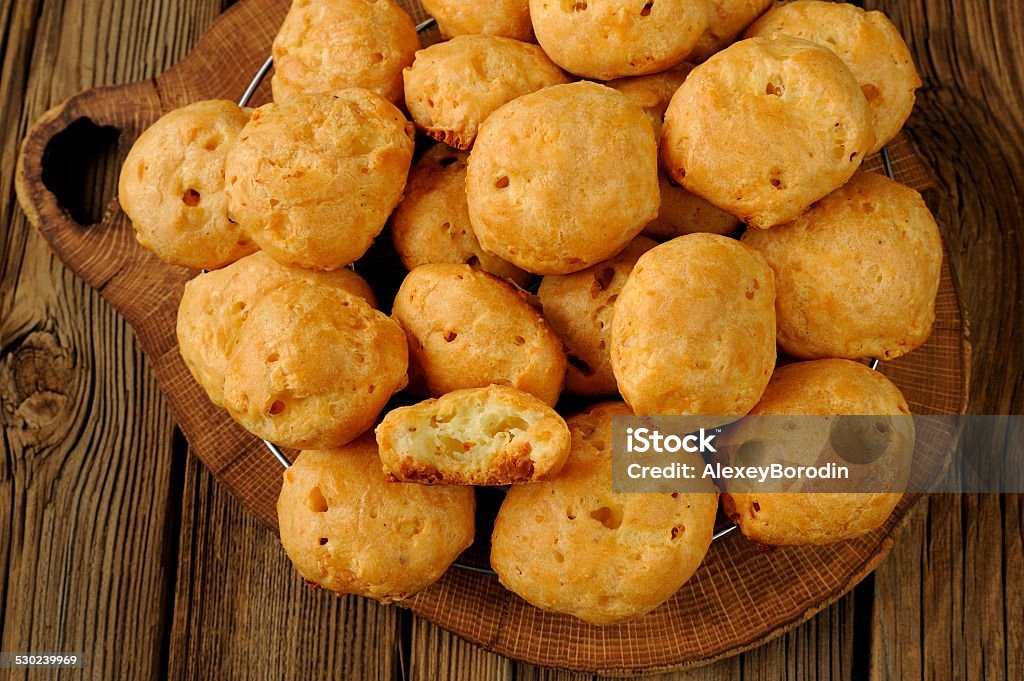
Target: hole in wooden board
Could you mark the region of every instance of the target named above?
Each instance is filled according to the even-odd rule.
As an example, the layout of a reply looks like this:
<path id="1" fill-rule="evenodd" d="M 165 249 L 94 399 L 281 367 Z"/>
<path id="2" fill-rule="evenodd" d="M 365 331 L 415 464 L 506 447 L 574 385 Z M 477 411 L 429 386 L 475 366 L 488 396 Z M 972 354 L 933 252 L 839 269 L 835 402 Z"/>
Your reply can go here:
<path id="1" fill-rule="evenodd" d="M 121 165 L 118 150 L 118 141 L 122 132 L 111 126 L 99 126 L 87 118 L 79 118 L 52 138 L 45 148 L 42 159 L 42 181 L 45 187 L 56 196 L 58 204 L 80 225 L 92 225 L 101 222 L 107 207 L 115 194 Z"/>

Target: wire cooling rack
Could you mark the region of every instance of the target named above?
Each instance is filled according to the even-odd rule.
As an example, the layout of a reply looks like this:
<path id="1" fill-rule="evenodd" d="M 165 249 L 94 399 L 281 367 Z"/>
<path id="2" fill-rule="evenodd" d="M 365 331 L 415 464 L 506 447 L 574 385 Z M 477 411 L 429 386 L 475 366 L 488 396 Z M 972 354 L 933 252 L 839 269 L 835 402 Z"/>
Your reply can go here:
<path id="1" fill-rule="evenodd" d="M 238 102 L 239 106 L 245 107 L 249 104 L 256 91 L 273 67 L 273 58 L 271 55 L 259 68 Z M 286 469 L 292 464 L 278 446 L 268 440 L 263 440 L 265 446 L 281 466 Z M 885 174 L 891 179 L 895 179 L 893 165 L 887 148 L 885 146 L 879 151 Z M 470 565 L 458 560 L 451 566 L 465 571 L 492 575 L 496 574 L 492 569 Z M 735 524 L 717 525 L 712 536 L 713 541 L 722 538 L 738 528 Z M 419 23 L 416 27 L 417 32 L 421 33 L 431 27 L 437 22 L 431 18 Z M 876 358 L 870 360 L 868 366 L 873 370 L 877 370 L 880 361 Z M 506 488 L 498 487 L 493 489 L 503 494 Z"/>

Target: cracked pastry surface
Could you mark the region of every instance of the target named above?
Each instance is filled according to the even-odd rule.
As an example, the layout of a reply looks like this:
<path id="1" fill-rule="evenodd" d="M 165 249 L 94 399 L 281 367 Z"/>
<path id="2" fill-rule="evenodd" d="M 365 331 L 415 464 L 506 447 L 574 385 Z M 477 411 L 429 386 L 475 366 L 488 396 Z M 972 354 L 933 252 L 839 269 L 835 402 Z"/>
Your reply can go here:
<path id="1" fill-rule="evenodd" d="M 177 314 L 176 334 L 181 355 L 193 376 L 215 404 L 222 405 L 224 378 L 242 327 L 253 307 L 267 293 L 288 282 L 302 282 L 312 285 L 334 286 L 364 299 L 376 309 L 376 299 L 368 283 L 359 275 L 348 269 L 322 272 L 281 265 L 262 252 L 257 252 L 221 269 L 200 274 L 186 283 Z"/>
<path id="2" fill-rule="evenodd" d="M 417 267 L 406 276 L 395 299 L 392 315 L 405 331 L 408 339 L 412 387 L 424 387 L 427 393 L 436 397 L 458 389 L 485 387 L 492 384 L 507 385 L 531 394 L 550 405 L 556 404 L 563 385 L 566 361 L 561 342 L 538 311 L 527 302 L 525 294 L 490 275 L 466 265 L 431 264 Z"/>
<path id="3" fill-rule="evenodd" d="M 718 501 L 713 485 L 706 483 L 707 492 L 625 494 L 612 492 L 612 417 L 632 413 L 623 403 L 603 403 L 567 420 L 572 437 L 570 455 L 560 474 L 550 481 L 510 487 L 496 518 L 491 540 L 491 564 L 503 585 L 537 607 L 572 615 L 594 625 L 608 625 L 640 617 L 670 598 L 697 570 L 710 546 Z"/>
<path id="4" fill-rule="evenodd" d="M 549 275 L 543 278 L 537 294 L 546 320 L 565 345 L 567 350 L 566 390 L 576 395 L 609 396 L 617 394 L 618 389 L 611 365 L 610 354 L 612 318 L 615 303 L 634 265 L 641 255 L 657 245 L 653 240 L 641 236 L 636 238 L 617 256 L 579 272 L 565 275 Z"/>
<path id="5" fill-rule="evenodd" d="M 747 30 L 746 36 L 770 36 L 782 34 L 804 39 L 823 45 L 837 54 L 849 68 L 858 82 L 867 100 L 875 141 L 868 153 L 877 151 L 894 137 L 903 126 L 913 109 L 916 89 L 922 84 L 909 49 L 896 27 L 883 12 L 867 11 L 852 4 L 801 0 L 774 7 Z"/>
<path id="6" fill-rule="evenodd" d="M 393 410 L 387 414 L 375 431 L 385 472 L 393 479 L 427 484 L 490 485 L 516 484 L 548 479 L 560 470 L 569 452 L 569 432 L 562 418 L 550 407 L 531 395 L 507 386 L 493 385 L 486 387 L 448 392 L 440 398 Z"/>
<path id="7" fill-rule="evenodd" d="M 770 377 L 776 360 L 775 288 L 773 271 L 757 252 L 732 239 L 711 234 L 693 234 L 675 238 L 648 251 L 639 258 L 615 304 L 612 326 L 611 363 L 621 395 L 637 414 L 713 415 L 727 422 L 747 413 L 758 401 Z"/>
<path id="8" fill-rule="evenodd" d="M 582 77 L 599 80 L 656 73 L 677 65 L 689 55 L 707 26 L 710 8 L 708 0 L 598 0 L 530 0 L 530 12 L 537 40 L 555 63 L 570 72 Z"/>
<path id="9" fill-rule="evenodd" d="M 479 244 L 470 221 L 465 187 L 467 154 L 438 143 L 426 151 L 410 172 L 404 195 L 391 218 L 391 235 L 394 246 L 406 269 L 411 270 L 420 265 L 435 263 L 469 264 L 502 279 L 510 280 L 521 286 L 532 279 L 533 275 L 485 251 Z"/>
<path id="10" fill-rule="evenodd" d="M 302 93 L 336 93 L 347 88 L 358 87 L 370 90 L 393 103 L 401 103 L 403 95 L 402 70 L 411 64 L 415 53 L 421 45 L 411 17 L 393 0 L 294 0 L 273 43 L 274 74 L 271 80 L 274 101 L 279 102 Z"/>
<path id="11" fill-rule="evenodd" d="M 941 238 L 935 220 L 918 192 L 878 174 L 862 172 L 790 223 L 767 230 L 749 230 L 741 240 L 763 256 L 776 273 L 778 341 L 784 351 L 798 358 L 824 358 L 829 357 L 894 359 L 921 346 L 931 335 L 943 256 Z"/>
<path id="12" fill-rule="evenodd" d="M 471 487 L 430 486 L 388 482 L 382 472 L 373 435 L 369 433 L 346 445 L 335 449 L 303 451 L 283 474 L 283 483 L 277 505 L 280 540 L 296 571 L 311 585 L 340 594 L 357 594 L 387 603 L 403 600 L 435 582 L 473 541 L 475 498 Z"/>
<path id="13" fill-rule="evenodd" d="M 482 125 L 469 158 L 467 192 L 471 222 L 482 247 L 525 270 L 539 274 L 562 274 L 582 269 L 617 254 L 656 216 L 659 202 L 657 152 L 652 127 L 641 107 L 617 91 L 596 83 L 582 82 L 552 86 L 516 99 L 494 112 Z"/>
<path id="14" fill-rule="evenodd" d="M 119 176 L 118 201 L 134 226 L 139 243 L 166 262 L 195 269 L 217 269 L 257 250 L 257 246 L 229 216 L 225 186 L 225 157 L 249 118 L 249 112 L 230 101 L 211 100 L 193 103 L 165 114 L 139 136 L 126 157 Z"/>
<path id="15" fill-rule="evenodd" d="M 359 259 L 374 241 L 402 195 L 413 154 L 414 128 L 396 107 L 367 89 L 351 88 L 332 95 L 304 94 L 257 108 L 226 159 L 227 191 L 230 213 L 267 254 L 285 264 L 323 270 L 338 269 Z"/>
<path id="16" fill-rule="evenodd" d="M 551 85 L 568 83 L 569 79 L 547 56 L 539 46 L 506 38 L 484 35 L 464 35 L 431 46 L 417 52 L 413 65 L 403 71 L 406 104 L 414 121 L 428 136 L 461 150 L 472 148 L 480 124 L 499 107 L 518 97 Z"/>
<path id="17" fill-rule="evenodd" d="M 787 36 L 772 38 L 752 38 L 735 43 L 693 70 L 671 100 L 662 130 L 661 159 L 666 170 L 677 183 L 756 228 L 767 228 L 792 220 L 812 203 L 848 181 L 874 144 L 867 101 L 851 71 L 833 52 L 817 44 Z"/>
<path id="18" fill-rule="evenodd" d="M 407 345 L 401 327 L 385 315 L 371 308 L 365 300 L 335 287 L 313 286 L 303 282 L 289 282 L 264 295 L 253 307 L 241 329 L 224 379 L 223 402 L 230 415 L 249 431 L 276 444 L 296 448 L 328 448 L 345 444 L 371 428 L 390 397 L 407 384 Z"/>
<path id="19" fill-rule="evenodd" d="M 871 416 L 887 415 L 903 417 L 885 420 L 894 445 L 885 452 L 883 462 L 896 484 L 908 479 L 914 443 L 914 426 L 907 403 L 898 388 L 880 373 L 856 362 L 840 359 L 829 359 L 789 364 L 776 370 L 762 398 L 751 415 L 854 415 Z M 830 492 L 760 494 L 752 492 L 722 494 L 723 509 L 748 539 L 766 545 L 792 545 L 825 544 L 866 534 L 884 523 L 903 495 L 897 492 L 834 493 Z"/>

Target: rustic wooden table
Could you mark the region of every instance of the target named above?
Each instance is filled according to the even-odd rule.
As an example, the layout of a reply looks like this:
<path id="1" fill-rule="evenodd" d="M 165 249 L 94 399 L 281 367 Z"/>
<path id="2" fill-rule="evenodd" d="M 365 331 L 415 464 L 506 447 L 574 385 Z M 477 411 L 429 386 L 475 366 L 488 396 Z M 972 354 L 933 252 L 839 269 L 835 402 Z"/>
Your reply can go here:
<path id="1" fill-rule="evenodd" d="M 225 5 L 220 0 L 0 0 L 0 133 L 4 137 L 0 163 L 0 428 L 0 650 L 83 651 L 89 659 L 84 678 L 256 678 L 577 679 L 587 676 L 541 669 L 488 654 L 401 610 L 354 598 L 335 599 L 303 588 L 270 531 L 257 524 L 188 452 L 126 323 L 91 290 L 67 271 L 28 224 L 14 200 L 13 171 L 18 145 L 28 125 L 45 110 L 83 88 L 150 78 L 181 59 Z M 886 10 L 907 36 L 925 82 L 908 130 L 940 187 L 930 197 L 960 279 L 974 349 L 970 409 L 974 413 L 1024 413 L 1024 144 L 1024 0 L 889 0 L 864 3 Z M 915 507 L 892 553 L 875 574 L 815 619 L 758 649 L 705 668 L 664 676 L 673 679 L 1023 679 L 1024 668 L 1024 496 L 934 496 Z M 117 160 L 101 156 L 83 179 L 90 190 L 68 199 L 85 222 L 97 221 L 115 186 Z"/>

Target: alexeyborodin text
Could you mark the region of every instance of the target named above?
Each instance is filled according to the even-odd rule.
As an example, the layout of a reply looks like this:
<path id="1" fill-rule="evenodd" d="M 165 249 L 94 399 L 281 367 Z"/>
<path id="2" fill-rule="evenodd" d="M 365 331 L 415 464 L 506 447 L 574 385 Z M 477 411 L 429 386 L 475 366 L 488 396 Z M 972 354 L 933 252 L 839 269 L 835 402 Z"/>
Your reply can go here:
<path id="1" fill-rule="evenodd" d="M 718 461 L 699 464 L 674 461 L 666 464 L 650 465 L 638 462 L 628 463 L 626 473 L 631 480 L 748 480 L 762 483 L 778 480 L 848 480 L 850 475 L 848 466 L 833 463 L 817 466 L 786 465 L 778 462 L 761 465 L 735 466 Z M 718 453 L 714 441 L 720 430 L 701 428 L 697 431 L 686 435 L 664 434 L 656 429 L 644 427 L 630 427 L 625 429 L 626 441 L 625 452 L 631 455 L 667 455 L 685 453 L 706 455 Z"/>

